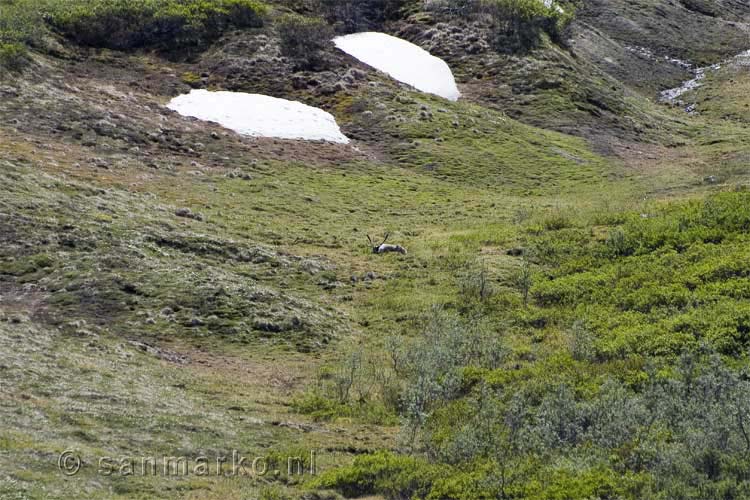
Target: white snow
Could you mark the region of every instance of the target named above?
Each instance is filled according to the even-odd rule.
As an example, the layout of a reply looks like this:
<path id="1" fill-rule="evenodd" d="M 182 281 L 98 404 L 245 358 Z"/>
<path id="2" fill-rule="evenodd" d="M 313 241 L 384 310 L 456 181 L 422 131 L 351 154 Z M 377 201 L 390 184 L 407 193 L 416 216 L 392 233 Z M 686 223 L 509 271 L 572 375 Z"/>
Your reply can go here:
<path id="1" fill-rule="evenodd" d="M 340 130 L 333 116 L 323 110 L 297 102 L 262 95 L 222 91 L 212 92 L 205 90 L 193 90 L 188 94 L 178 96 L 171 101 L 167 107 L 183 115 L 214 122 L 243 135 L 289 139 L 318 140 L 347 144 L 349 140 Z"/>
<path id="2" fill-rule="evenodd" d="M 543 5 L 548 9 L 552 8 L 554 6 L 555 10 L 561 14 L 565 12 L 563 8 L 553 0 L 543 0 Z"/>
<path id="3" fill-rule="evenodd" d="M 435 94 L 453 101 L 457 100 L 460 96 L 453 74 L 445 61 L 432 55 L 423 49 L 405 40 L 382 33 L 374 32 L 365 32 L 337 37 L 333 41 L 338 48 L 366 64 L 388 74 L 396 80 L 410 85 L 423 92 Z"/>
<path id="4" fill-rule="evenodd" d="M 685 104 L 679 99 L 685 94 L 702 86 L 705 78 L 708 73 L 720 70 L 724 66 L 730 66 L 741 67 L 750 66 L 750 49 L 720 63 L 717 63 L 707 67 L 695 68 L 693 71 L 695 77 L 684 82 L 678 87 L 661 91 L 660 94 L 660 101 L 675 104 Z M 690 113 L 695 114 L 695 104 L 690 104 L 685 109 Z"/>

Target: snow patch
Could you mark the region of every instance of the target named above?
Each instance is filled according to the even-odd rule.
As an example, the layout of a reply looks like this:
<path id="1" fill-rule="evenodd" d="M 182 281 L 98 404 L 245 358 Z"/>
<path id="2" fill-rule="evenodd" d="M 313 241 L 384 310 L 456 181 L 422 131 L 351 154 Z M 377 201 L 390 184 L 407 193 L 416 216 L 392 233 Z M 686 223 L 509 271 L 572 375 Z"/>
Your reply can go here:
<path id="1" fill-rule="evenodd" d="M 741 67 L 750 66 L 750 50 L 747 50 L 730 59 L 706 67 L 696 68 L 693 71 L 695 77 L 684 82 L 678 87 L 672 89 L 668 89 L 660 92 L 660 101 L 673 104 L 685 105 L 680 99 L 686 93 L 701 87 L 704 79 L 708 73 L 720 70 L 724 66 L 734 66 Z M 690 104 L 684 109 L 691 114 L 696 114 L 696 104 Z"/>
<path id="2" fill-rule="evenodd" d="M 696 68 L 694 72 L 695 77 L 682 83 L 680 86 L 672 89 L 668 89 L 660 92 L 660 100 L 663 102 L 674 102 L 684 94 L 702 86 L 702 81 L 705 77 L 708 70 L 717 70 L 721 68 L 721 64 L 716 64 L 708 67 Z"/>
<path id="3" fill-rule="evenodd" d="M 432 55 L 423 49 L 405 40 L 382 33 L 374 32 L 364 32 L 355 34 L 337 37 L 333 41 L 338 48 L 368 65 L 389 75 L 399 81 L 410 85 L 423 92 L 431 93 L 454 101 L 461 97 L 451 70 L 445 61 Z"/>
<path id="4" fill-rule="evenodd" d="M 262 95 L 222 91 L 212 92 L 200 89 L 172 99 L 167 107 L 183 115 L 217 123 L 240 134 L 258 137 L 269 137 L 287 139 L 318 140 L 346 144 L 350 141 L 340 130 L 333 116 L 323 110 L 297 102 Z"/>
<path id="5" fill-rule="evenodd" d="M 680 68 L 693 71 L 694 67 L 690 62 L 667 56 L 662 56 L 661 58 L 655 54 L 652 50 L 646 47 L 625 45 L 624 48 L 642 58 L 652 61 L 660 61 L 662 60 L 670 64 Z"/>
<path id="6" fill-rule="evenodd" d="M 543 5 L 548 9 L 554 8 L 558 13 L 564 14 L 564 9 L 553 0 L 543 0 Z"/>

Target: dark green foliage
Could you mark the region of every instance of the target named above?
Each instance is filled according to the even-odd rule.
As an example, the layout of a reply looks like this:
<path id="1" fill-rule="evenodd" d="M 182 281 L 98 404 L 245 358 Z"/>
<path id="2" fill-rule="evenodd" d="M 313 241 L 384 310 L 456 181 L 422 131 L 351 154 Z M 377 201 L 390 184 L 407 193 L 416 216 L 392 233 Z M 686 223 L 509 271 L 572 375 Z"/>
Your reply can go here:
<path id="1" fill-rule="evenodd" d="M 27 65 L 29 61 L 27 46 L 40 45 L 42 19 L 40 13 L 25 3 L 12 0 L 0 0 L 0 69 L 5 69 L 12 72 L 17 72 Z"/>
<path id="2" fill-rule="evenodd" d="M 494 0 L 485 2 L 483 7 L 492 16 L 495 39 L 494 43 L 496 50 L 503 52 L 513 52 L 529 50 L 537 46 L 545 32 L 554 42 L 560 42 L 562 38 L 562 32 L 571 19 L 570 15 L 559 12 L 554 7 L 548 8 L 539 0 Z"/>
<path id="3" fill-rule="evenodd" d="M 203 0 L 171 0 L 167 1 L 145 0 L 86 0 L 75 2 L 64 9 L 53 10 L 52 24 L 64 34 L 80 44 L 118 49 L 127 49 L 150 46 L 162 46 L 166 48 L 179 48 L 203 45 L 219 36 L 222 32 L 231 27 L 256 27 L 262 24 L 261 16 L 264 6 L 254 0 L 224 0 L 211 2 Z"/>
<path id="4" fill-rule="evenodd" d="M 527 51 L 536 47 L 542 42 L 544 34 L 554 42 L 562 45 L 565 41 L 565 32 L 573 18 L 572 5 L 566 5 L 566 11 L 559 10 L 556 5 L 547 8 L 541 0 L 448 0 L 444 2 L 437 2 L 436 8 L 441 9 L 453 16 L 476 19 L 490 19 L 493 35 L 492 43 L 497 51 L 510 53 Z"/>
<path id="5" fill-rule="evenodd" d="M 322 19 L 309 18 L 298 15 L 287 15 L 279 19 L 277 27 L 279 32 L 282 54 L 294 60 L 300 69 L 320 69 L 325 63 L 325 50 L 331 45 L 330 41 L 334 34 L 332 28 Z"/>
<path id="6" fill-rule="evenodd" d="M 408 0 L 318 0 L 320 10 L 327 21 L 333 25 L 339 33 L 350 33 L 378 29 L 387 21 L 397 19 L 402 10 L 409 2 Z"/>
<path id="7" fill-rule="evenodd" d="M 200 48 L 215 39 L 229 28 L 261 27 L 265 6 L 256 0 L 92 0 L 73 0 L 66 2 L 51 0 L 36 2 L 21 0 L 10 2 L 3 0 L 9 5 L 0 17 L 0 42 L 12 36 L 16 42 L 37 46 L 42 35 L 45 22 L 65 36 L 83 45 L 116 49 L 130 49 L 144 47 L 151 47 L 170 50 Z"/>
<path id="8" fill-rule="evenodd" d="M 5 68 L 10 71 L 19 71 L 29 63 L 28 52 L 25 46 L 19 43 L 8 43 L 4 44 L 0 44 L 0 68 Z"/>
<path id="9" fill-rule="evenodd" d="M 42 21 L 40 12 L 25 0 L 0 0 L 0 44 L 7 44 L 18 43 L 31 44 L 40 36 L 39 29 Z"/>

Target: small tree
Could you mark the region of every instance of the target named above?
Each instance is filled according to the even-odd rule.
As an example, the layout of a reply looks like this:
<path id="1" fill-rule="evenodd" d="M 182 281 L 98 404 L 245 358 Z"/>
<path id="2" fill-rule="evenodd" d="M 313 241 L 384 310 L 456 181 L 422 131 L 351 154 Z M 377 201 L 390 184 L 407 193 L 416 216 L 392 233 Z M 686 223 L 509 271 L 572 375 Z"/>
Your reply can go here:
<path id="1" fill-rule="evenodd" d="M 487 302 L 494 294 L 488 271 L 483 262 L 479 265 L 474 265 L 463 275 L 459 281 L 459 290 L 463 299 L 483 303 Z"/>
<path id="2" fill-rule="evenodd" d="M 531 268 L 529 262 L 524 258 L 520 269 L 519 269 L 514 277 L 514 286 L 521 292 L 525 306 L 527 306 L 530 292 L 533 285 L 533 277 Z"/>
<path id="3" fill-rule="evenodd" d="M 573 325 L 571 333 L 570 350 L 574 359 L 581 361 L 594 361 L 596 356 L 596 350 L 594 344 L 595 340 L 594 336 L 581 320 L 576 320 Z"/>

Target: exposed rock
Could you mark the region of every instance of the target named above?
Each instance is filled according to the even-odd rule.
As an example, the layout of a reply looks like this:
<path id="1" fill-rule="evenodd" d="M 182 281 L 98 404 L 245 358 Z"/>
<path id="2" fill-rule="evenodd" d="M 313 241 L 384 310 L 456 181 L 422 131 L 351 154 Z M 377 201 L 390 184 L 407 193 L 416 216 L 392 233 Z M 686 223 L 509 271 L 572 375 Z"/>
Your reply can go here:
<path id="1" fill-rule="evenodd" d="M 195 213 L 188 208 L 179 208 L 175 210 L 175 215 L 179 217 L 193 219 L 193 220 L 202 221 L 203 219 L 203 215 L 199 213 Z"/>

